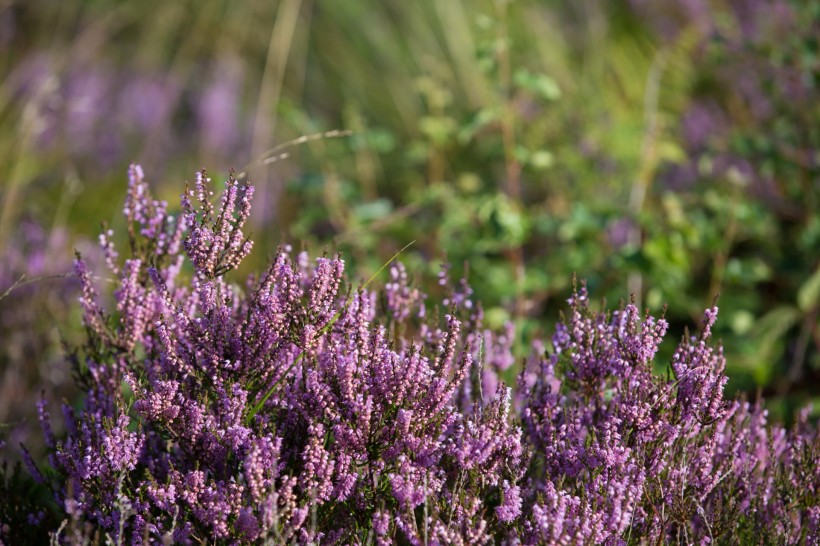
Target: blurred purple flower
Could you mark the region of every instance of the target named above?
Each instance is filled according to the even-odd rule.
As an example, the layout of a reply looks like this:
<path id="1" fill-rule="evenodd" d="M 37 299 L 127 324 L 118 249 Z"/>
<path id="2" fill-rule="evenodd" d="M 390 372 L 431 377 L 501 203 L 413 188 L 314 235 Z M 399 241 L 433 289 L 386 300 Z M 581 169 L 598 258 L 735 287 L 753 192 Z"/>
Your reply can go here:
<path id="1" fill-rule="evenodd" d="M 630 218 L 623 217 L 609 223 L 606 230 L 606 236 L 609 243 L 612 248 L 617 250 L 622 248 L 628 244 L 632 231 L 636 228 L 635 224 Z"/>
<path id="2" fill-rule="evenodd" d="M 240 106 L 242 83 L 242 76 L 241 65 L 234 59 L 224 59 L 214 65 L 211 71 L 209 80 L 205 85 L 197 105 L 197 112 L 201 130 L 203 143 L 208 153 L 223 158 L 230 156 L 237 150 L 241 134 L 240 127 Z"/>
<path id="3" fill-rule="evenodd" d="M 723 112 L 713 103 L 696 102 L 691 105 L 684 115 L 681 122 L 681 129 L 685 145 L 695 153 L 702 151 L 707 147 L 711 139 L 720 138 L 728 129 L 728 120 Z"/>
<path id="4" fill-rule="evenodd" d="M 181 89 L 171 77 L 161 77 L 157 75 L 135 73 L 127 76 L 122 83 L 122 91 L 118 99 L 117 110 L 120 114 L 119 120 L 123 128 L 136 134 L 152 134 L 164 124 L 168 124 L 172 113 L 178 106 Z"/>

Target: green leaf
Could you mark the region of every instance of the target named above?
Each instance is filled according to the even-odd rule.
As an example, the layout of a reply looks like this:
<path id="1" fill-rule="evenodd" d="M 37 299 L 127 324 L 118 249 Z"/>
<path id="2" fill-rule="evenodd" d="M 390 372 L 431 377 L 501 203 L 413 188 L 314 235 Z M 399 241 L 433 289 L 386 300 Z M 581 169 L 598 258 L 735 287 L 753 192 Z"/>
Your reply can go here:
<path id="1" fill-rule="evenodd" d="M 529 163 L 534 168 L 540 170 L 546 169 L 552 166 L 554 162 L 554 157 L 552 153 L 546 150 L 540 150 L 535 152 L 530 156 Z"/>
<path id="2" fill-rule="evenodd" d="M 384 217 L 391 213 L 393 209 L 393 204 L 387 199 L 381 198 L 365 203 L 363 203 L 354 207 L 353 212 L 359 220 L 366 221 L 376 220 Z"/>
<path id="3" fill-rule="evenodd" d="M 457 129 L 457 122 L 453 118 L 446 116 L 440 116 L 436 117 L 430 116 L 426 116 L 419 119 L 418 126 L 421 132 L 435 145 L 440 146 L 445 145 Z"/>
<path id="4" fill-rule="evenodd" d="M 388 153 L 394 150 L 397 144 L 396 136 L 388 130 L 382 129 L 370 129 L 365 135 L 365 140 L 368 146 L 374 151 L 380 153 Z"/>
<path id="5" fill-rule="evenodd" d="M 744 335 L 752 329 L 755 317 L 749 310 L 742 309 L 735 312 L 730 319 L 730 325 L 734 333 L 738 335 Z"/>
<path id="6" fill-rule="evenodd" d="M 461 144 L 468 144 L 482 129 L 495 122 L 499 119 L 499 110 L 496 106 L 480 109 L 466 124 L 463 125 L 458 134 L 458 139 Z"/>
<path id="7" fill-rule="evenodd" d="M 773 350 L 788 330 L 798 322 L 799 318 L 798 310 L 792 306 L 778 306 L 767 313 L 757 321 L 749 336 L 753 340 L 757 342 L 756 360 L 759 366 L 770 367 Z"/>
<path id="8" fill-rule="evenodd" d="M 529 91 L 549 101 L 557 100 L 561 95 L 560 88 L 554 80 L 545 74 L 534 74 L 525 69 L 518 69 L 514 75 L 514 83 L 521 88 Z"/>
<path id="9" fill-rule="evenodd" d="M 820 266 L 814 273 L 800 288 L 798 292 L 797 299 L 798 306 L 801 311 L 807 312 L 816 306 L 820 300 Z"/>

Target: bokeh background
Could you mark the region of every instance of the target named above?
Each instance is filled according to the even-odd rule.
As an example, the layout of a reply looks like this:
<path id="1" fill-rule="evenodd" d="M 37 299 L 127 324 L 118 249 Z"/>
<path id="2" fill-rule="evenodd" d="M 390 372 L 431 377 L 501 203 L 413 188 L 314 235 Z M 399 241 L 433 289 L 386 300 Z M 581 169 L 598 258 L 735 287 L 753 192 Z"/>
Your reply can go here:
<path id="1" fill-rule="evenodd" d="M 447 262 L 455 279 L 465 275 L 484 305 L 489 325 L 517 324 L 522 355 L 534 335 L 549 335 L 571 290 L 573 274 L 587 281 L 593 297 L 614 304 L 633 297 L 657 314 L 666 303 L 673 339 L 693 327 L 718 294 L 721 312 L 716 331 L 728 355 L 729 394 L 764 395 L 775 418 L 789 419 L 795 408 L 813 400 L 820 410 L 820 2 L 797 0 L 579 0 L 571 2 L 536 0 L 278 0 L 140 0 L 0 0 L 0 422 L 13 441 L 24 438 L 33 421 L 35 399 L 44 388 L 51 398 L 74 396 L 61 345 L 82 336 L 71 263 L 76 248 L 94 262 L 94 243 L 103 221 L 122 239 L 121 209 L 127 164 L 141 162 L 157 194 L 175 205 L 185 182 L 203 166 L 219 181 L 233 168 L 248 175 L 258 190 L 252 223 L 257 244 L 244 272 L 260 268 L 280 243 L 345 255 L 352 278 L 366 278 L 403 246 L 415 241 L 401 256 L 418 284 L 434 295 L 439 266 Z M 352 133 L 301 139 L 337 129 Z"/>

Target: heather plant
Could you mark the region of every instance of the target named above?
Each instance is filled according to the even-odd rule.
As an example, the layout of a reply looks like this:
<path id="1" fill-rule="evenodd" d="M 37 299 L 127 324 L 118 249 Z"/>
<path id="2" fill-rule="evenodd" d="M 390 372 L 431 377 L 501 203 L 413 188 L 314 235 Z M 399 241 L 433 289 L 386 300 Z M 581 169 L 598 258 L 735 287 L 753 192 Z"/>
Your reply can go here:
<path id="1" fill-rule="evenodd" d="M 486 513 L 487 506 L 502 505 L 503 490 L 519 480 L 524 468 L 520 434 L 508 421 L 510 396 L 503 388 L 483 404 L 459 412 L 450 402 L 475 363 L 469 337 L 460 335 L 459 304 L 469 308 L 463 295 L 454 295 L 449 314 L 415 325 L 428 312 L 397 266 L 386 292 L 387 321 L 376 320 L 377 295 L 364 289 L 340 295 L 344 263 L 339 258 L 321 258 L 311 267 L 303 254 L 295 262 L 282 250 L 262 277 L 237 287 L 223 278 L 252 248 L 242 229 L 248 217 L 253 188 L 230 179 L 217 212 L 211 203 L 205 172 L 198 174 L 194 188 L 183 195 L 180 218 L 167 215 L 166 204 L 150 198 L 139 167 L 132 167 L 125 211 L 133 256 L 121 264 L 108 233 L 101 238 L 109 270 L 120 278 L 114 315 L 101 308 L 92 277 L 81 257 L 76 261 L 88 340 L 71 358 L 79 383 L 88 395 L 79 413 L 63 405 L 68 437 L 59 443 L 51 432 L 45 401 L 40 406 L 55 475 L 41 474 L 29 460 L 33 476 L 52 488 L 56 500 L 71 519 L 92 524 L 115 541 L 142 537 L 187 542 L 202 538 L 286 541 L 389 541 L 398 533 L 417 544 L 428 540 L 480 542 L 504 533 L 505 523 L 517 516 L 515 508 Z M 393 339 L 391 333 L 411 326 L 418 337 Z M 188 283 L 182 282 L 183 251 L 193 269 Z"/>
<path id="2" fill-rule="evenodd" d="M 264 274 L 236 282 L 233 273 L 253 247 L 245 230 L 254 189 L 230 177 L 216 207 L 205 171 L 183 195 L 180 215 L 169 214 L 167 204 L 152 198 L 140 166 L 131 166 L 125 210 L 130 256 L 122 261 L 108 231 L 100 239 L 109 273 L 119 279 L 110 311 L 101 304 L 94 277 L 81 256 L 75 261 L 87 340 L 68 354 L 85 399 L 80 406 L 61 405 L 66 434 L 54 434 L 47 395 L 37 405 L 49 453 L 47 466 L 24 453 L 29 478 L 6 468 L 0 481 L 0 540 L 11 545 L 30 533 L 50 533 L 55 543 L 218 543 L 601 544 L 712 543 L 817 544 L 820 521 L 820 434 L 804 412 L 790 430 L 769 423 L 761 404 L 724 400 L 725 360 L 710 339 L 718 308 L 707 309 L 699 334 L 685 335 L 669 363 L 666 376 L 654 375 L 656 353 L 669 325 L 628 305 L 610 314 L 593 311 L 585 287 L 576 290 L 548 351 L 538 342 L 519 376 L 516 395 L 502 381 L 513 362 L 511 328 L 496 333 L 483 327 L 483 311 L 466 282 L 452 283 L 446 267 L 438 278 L 447 296 L 433 306 L 400 263 L 391 264 L 384 289 L 350 285 L 340 256 L 316 258 L 280 247 Z"/>
<path id="3" fill-rule="evenodd" d="M 706 310 L 699 335 L 685 336 L 675 351 L 665 377 L 654 376 L 652 363 L 667 328 L 666 320 L 640 316 L 634 304 L 608 315 L 591 311 L 587 292 L 583 288 L 570 299 L 570 318 L 559 325 L 553 338 L 554 351 L 519 379 L 527 401 L 521 415 L 527 445 L 533 446 L 530 475 L 536 500 L 525 529 L 534 542 L 553 543 L 570 537 L 573 543 L 738 543 L 793 544 L 818 541 L 818 429 L 809 425 L 804 411 L 792 431 L 767 423 L 767 412 L 758 404 L 724 400 L 725 366 L 722 350 L 708 344 L 718 307 Z"/>

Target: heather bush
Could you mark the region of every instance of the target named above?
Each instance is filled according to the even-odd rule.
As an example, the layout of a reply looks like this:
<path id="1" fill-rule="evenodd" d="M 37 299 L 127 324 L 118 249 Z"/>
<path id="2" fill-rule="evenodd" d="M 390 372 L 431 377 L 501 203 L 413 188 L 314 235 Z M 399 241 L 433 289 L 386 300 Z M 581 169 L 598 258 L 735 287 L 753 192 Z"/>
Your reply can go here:
<path id="1" fill-rule="evenodd" d="M 101 304 L 93 274 L 79 255 L 74 266 L 81 285 L 86 342 L 68 355 L 85 398 L 81 406 L 61 405 L 66 434 L 53 433 L 48 395 L 37 406 L 49 451 L 47 466 L 25 457 L 30 481 L 6 467 L 0 482 L 0 540 L 10 545 L 51 535 L 56 543 L 148 543 L 497 544 L 818 543 L 820 527 L 820 434 L 803 413 L 791 430 L 770 424 L 761 405 L 723 399 L 725 359 L 710 339 L 718 308 L 707 309 L 699 333 L 683 337 L 663 376 L 653 374 L 656 353 L 668 327 L 664 318 L 642 317 L 634 304 L 609 313 L 594 311 L 584 286 L 575 290 L 548 351 L 537 341 L 519 376 L 515 393 L 503 382 L 513 363 L 511 328 L 496 333 L 483 327 L 483 311 L 466 282 L 452 283 L 445 267 L 438 280 L 447 296 L 432 303 L 400 263 L 389 264 L 389 280 L 381 290 L 348 282 L 340 256 L 310 258 L 281 247 L 264 273 L 238 282 L 232 273 L 253 247 L 245 229 L 254 189 L 230 177 L 216 206 L 204 170 L 182 196 L 182 214 L 169 215 L 167 204 L 152 198 L 140 167 L 131 166 L 125 208 L 129 257 L 122 261 L 108 231 L 100 239 L 106 265 L 118 281 L 111 310 Z"/>

